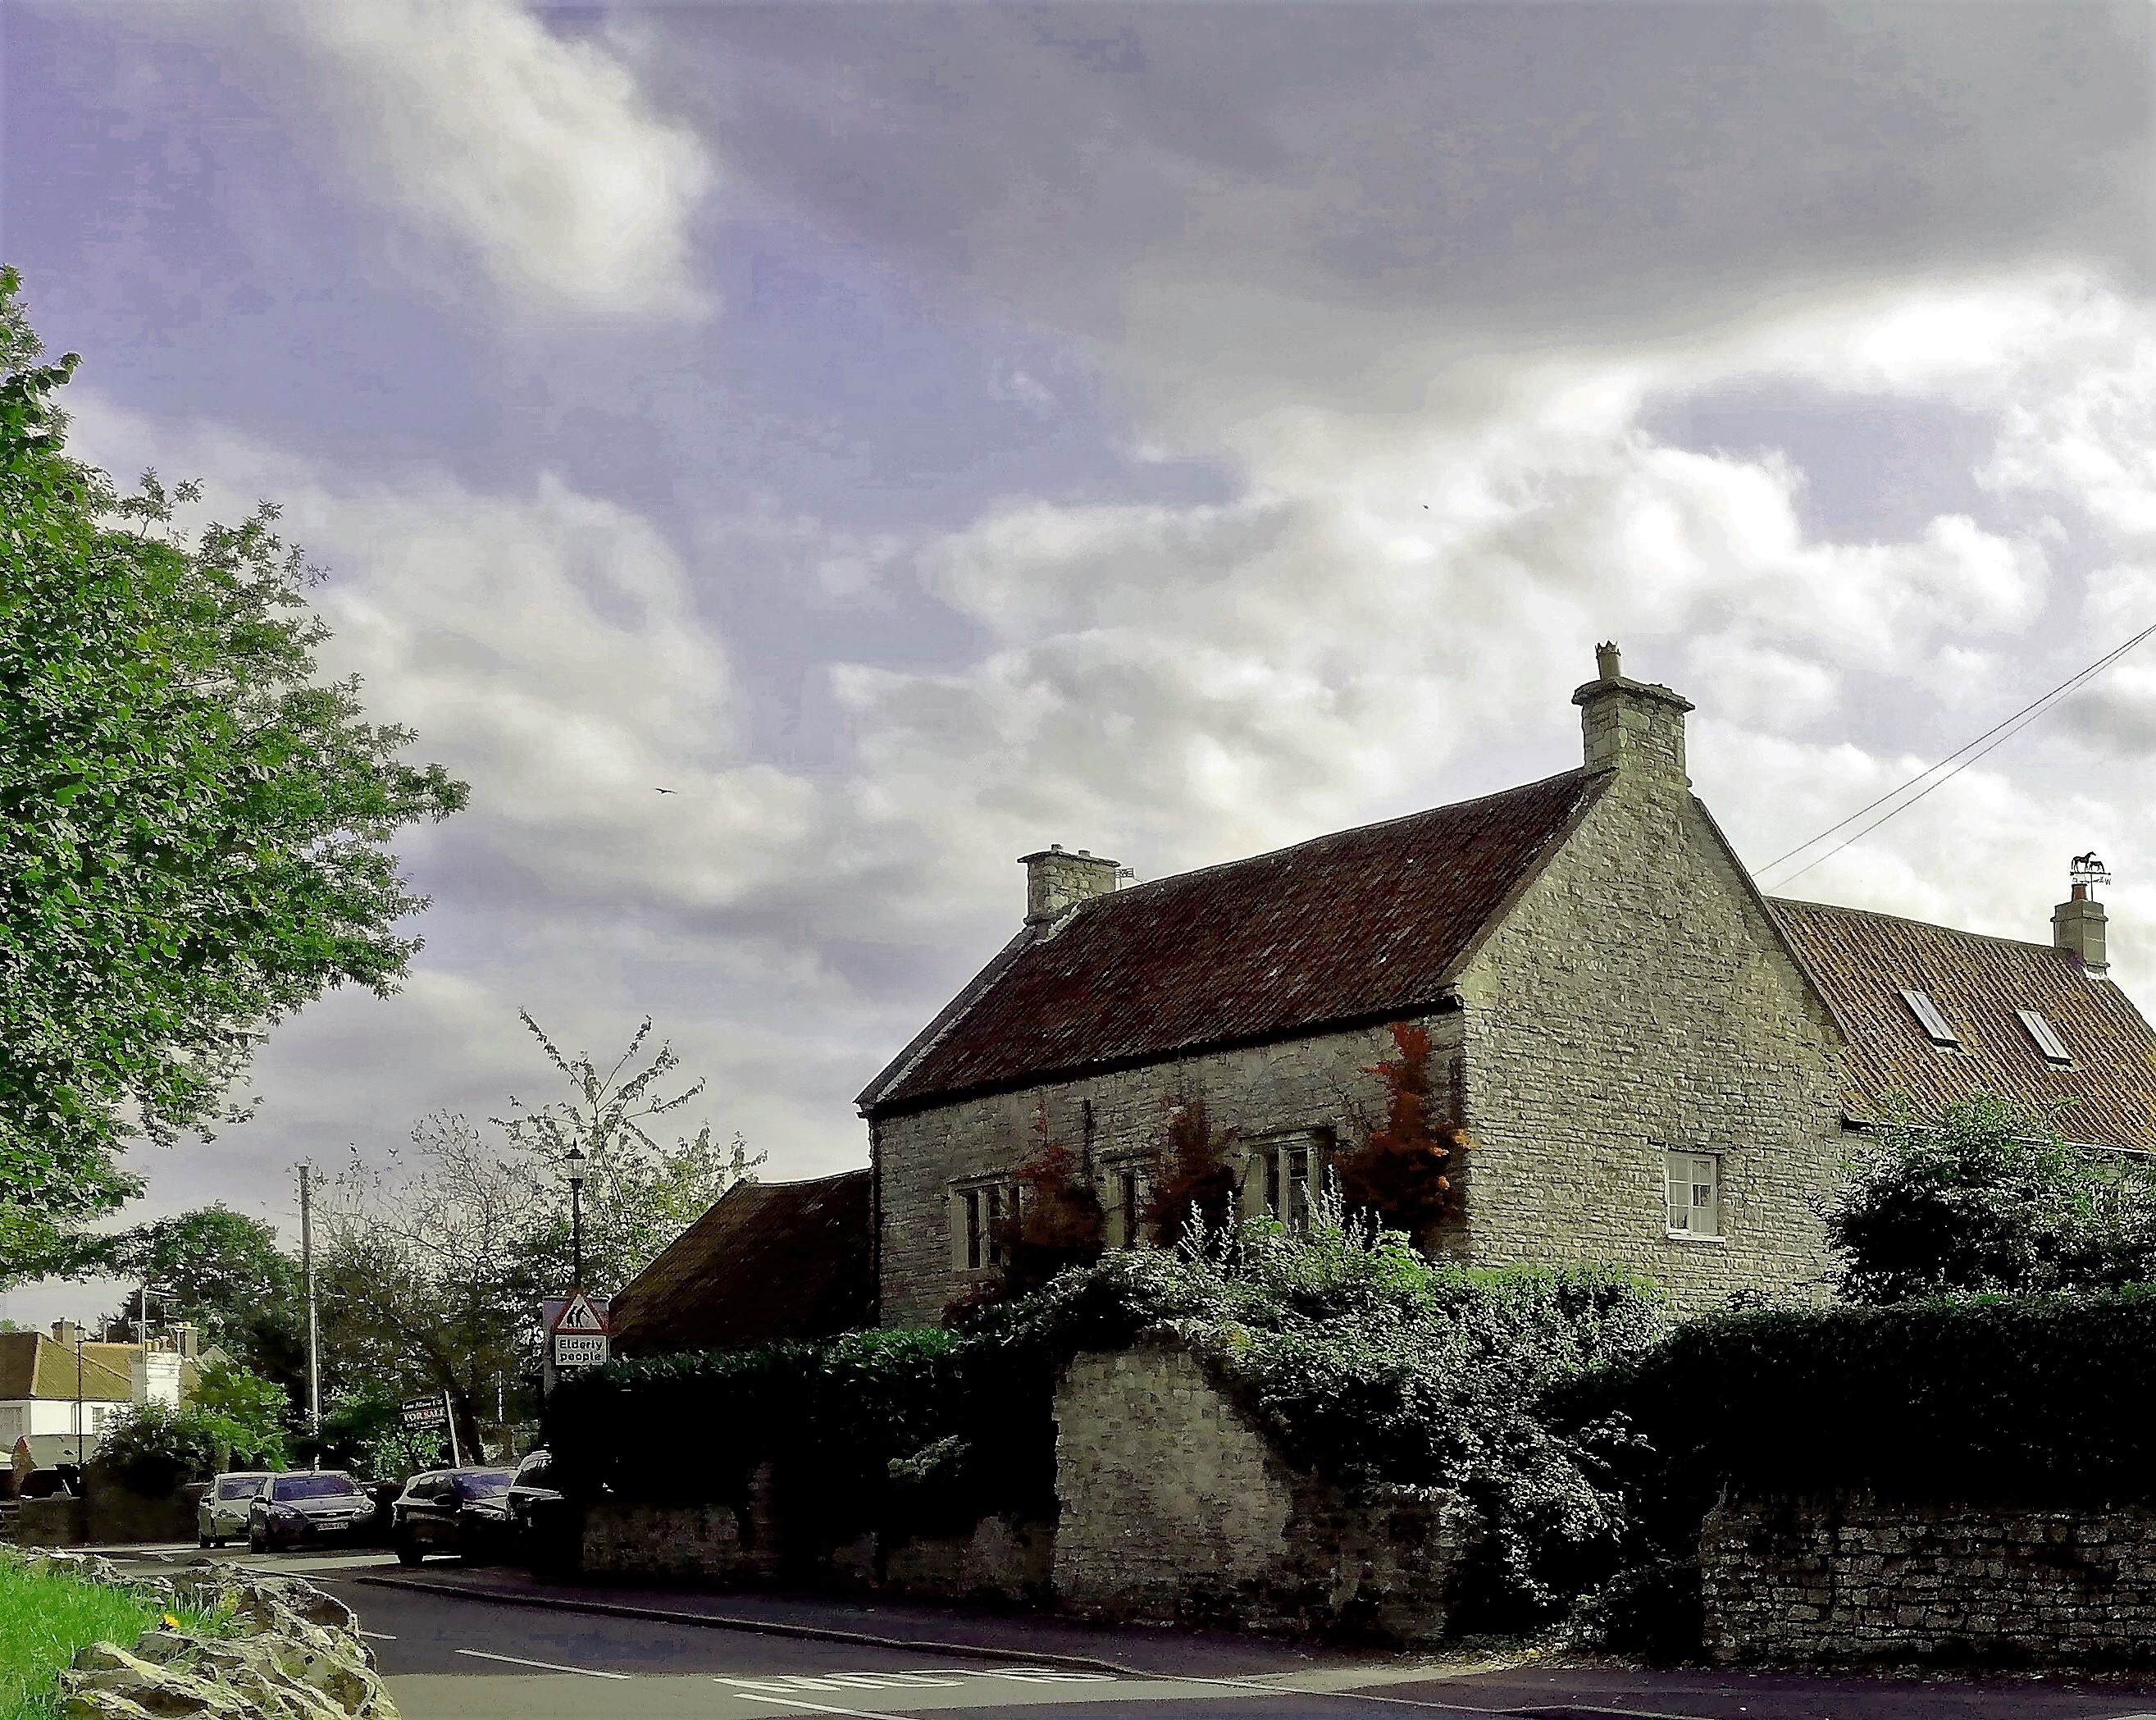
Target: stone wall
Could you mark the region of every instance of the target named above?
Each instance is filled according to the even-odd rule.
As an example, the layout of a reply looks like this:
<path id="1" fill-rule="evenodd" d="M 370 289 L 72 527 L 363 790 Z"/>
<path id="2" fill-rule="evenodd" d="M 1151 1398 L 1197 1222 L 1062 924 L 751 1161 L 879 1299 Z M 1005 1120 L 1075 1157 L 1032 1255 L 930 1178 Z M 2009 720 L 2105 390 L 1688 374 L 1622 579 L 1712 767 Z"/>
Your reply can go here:
<path id="1" fill-rule="evenodd" d="M 1479 1517 L 1450 1494 L 1389 1488 L 1371 1502 L 1350 1502 L 1327 1482 L 1290 1468 L 1260 1430 L 1210 1382 L 1198 1360 L 1178 1347 L 1154 1346 L 1075 1357 L 1060 1381 L 1055 1402 L 1060 1516 L 1054 1553 L 1054 1593 L 1060 1607 L 1081 1615 L 1148 1622 L 1367 1635 L 1409 1643 L 1442 1636 L 1460 1558 L 1479 1538 Z"/>
<path id="2" fill-rule="evenodd" d="M 752 1587 L 777 1577 L 783 1564 L 779 1523 L 773 1507 L 773 1467 L 766 1463 L 753 1476 L 744 1509 L 725 1504 L 593 1502 L 583 1512 L 580 1567 L 592 1574 L 695 1581 L 725 1587 Z"/>
<path id="3" fill-rule="evenodd" d="M 1832 1185 L 1841 1154 L 1838 1030 L 1784 947 L 1681 771 L 1681 748 L 1636 748 L 1460 976 L 1467 1125 L 1475 1144 L 1463 1164 L 1467 1252 L 1476 1263 L 1578 1262 L 1625 1266 L 1661 1283 L 1684 1312 L 1713 1307 L 1738 1288 L 1784 1293 L 1818 1279 L 1826 1262 L 1822 1225 L 1807 1198 Z M 1666 1219 L 1664 1155 L 1671 1150 L 1712 1154 L 1721 1164 L 1722 1239 L 1708 1242 L 1671 1235 Z"/>
<path id="4" fill-rule="evenodd" d="M 1144 1159 L 1163 1143 L 1171 1104 L 1203 1099 L 1214 1129 L 1236 1132 L 1247 1170 L 1250 1148 L 1293 1134 L 1350 1141 L 1358 1106 L 1382 1109 L 1381 1088 L 1367 1068 L 1398 1054 L 1389 1033 L 1379 1028 L 1213 1054 L 969 1100 L 878 1122 L 880 1321 L 891 1327 L 933 1324 L 971 1280 L 953 1255 L 953 1185 L 1014 1169 L 1038 1145 L 1036 1106 L 1045 1101 L 1050 1137 L 1077 1151 L 1090 1173 L 1102 1180 L 1104 1203 L 1113 1205 L 1110 1179 L 1119 1165 Z M 1434 1070 L 1441 1078 L 1460 1039 L 1458 1017 L 1447 1014 L 1430 1018 Z M 1261 1185 L 1252 1183 L 1246 1192 L 1252 1200 L 1261 1199 Z"/>
<path id="5" fill-rule="evenodd" d="M 1863 1497 L 1723 1503 L 1707 1517 L 1700 1541 L 1707 1652 L 1719 1663 L 1797 1664 L 1945 1662 L 2088 1666 L 2156 1661 L 2156 1508 L 2134 1506 L 2085 1511 L 1955 1505 L 1915 1506 Z"/>

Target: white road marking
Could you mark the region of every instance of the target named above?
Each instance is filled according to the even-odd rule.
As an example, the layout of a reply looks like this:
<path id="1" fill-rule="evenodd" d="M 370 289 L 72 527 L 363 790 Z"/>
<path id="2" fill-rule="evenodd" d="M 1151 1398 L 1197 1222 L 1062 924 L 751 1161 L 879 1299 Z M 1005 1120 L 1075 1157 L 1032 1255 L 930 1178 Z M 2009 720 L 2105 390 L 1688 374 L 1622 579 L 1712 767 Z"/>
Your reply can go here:
<path id="1" fill-rule="evenodd" d="M 392 1634 L 362 1629 L 358 1633 L 363 1637 L 385 1640 L 393 1640 L 398 1639 Z"/>
<path id="2" fill-rule="evenodd" d="M 459 1649 L 454 1651 L 459 1655 L 557 1671 L 619 1680 L 629 1680 L 632 1675 L 577 1667 L 467 1649 Z"/>
<path id="3" fill-rule="evenodd" d="M 846 1717 L 846 1720 L 895 1720 L 890 1712 L 879 1714 L 845 1708 L 814 1704 L 795 1697 L 767 1696 L 748 1691 L 737 1691 L 733 1693 L 746 1700 L 767 1702 L 819 1713 Z M 721 1679 L 715 1681 L 727 1682 L 732 1681 Z"/>
<path id="4" fill-rule="evenodd" d="M 930 1672 L 843 1672 L 822 1675 L 774 1675 L 760 1680 L 721 1676 L 716 1681 L 746 1689 L 782 1694 L 804 1690 L 840 1692 L 848 1687 L 879 1689 L 932 1687 L 961 1687 L 964 1679 Z"/>

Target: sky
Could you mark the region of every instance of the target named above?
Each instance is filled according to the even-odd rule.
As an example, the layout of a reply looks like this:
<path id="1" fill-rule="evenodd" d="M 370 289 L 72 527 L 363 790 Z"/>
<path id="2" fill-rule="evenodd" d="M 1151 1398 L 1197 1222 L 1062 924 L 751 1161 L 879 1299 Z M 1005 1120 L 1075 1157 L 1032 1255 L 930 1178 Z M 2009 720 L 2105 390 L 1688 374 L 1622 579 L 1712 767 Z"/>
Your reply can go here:
<path id="1" fill-rule="evenodd" d="M 210 1142 L 137 1149 L 148 1216 L 219 1199 L 292 1230 L 293 1163 L 382 1158 L 423 1116 L 555 1096 L 517 1012 L 595 1055 L 618 1050 L 648 1013 L 708 1089 L 685 1115 L 767 1153 L 766 1177 L 813 1177 L 866 1162 L 852 1096 L 1020 922 L 1024 853 L 1058 840 L 1159 876 L 1570 768 L 1596 640 L 1691 698 L 1694 786 L 1756 868 L 1924 768 L 2156 619 L 2156 355 L 2150 11 L 2142 5 L 1095 3 L 532 7 L 511 0 L 120 0 L 94 5 L 0 5 L 0 241 L 49 348 L 85 357 L 69 399 L 77 449 L 118 475 L 201 479 L 214 518 L 270 500 L 322 575 L 325 663 L 473 788 L 470 810 L 401 841 L 426 943 L 395 998 L 334 993 L 276 1028 L 253 1071 L 259 1114 Z M 1789 892 L 2045 942 L 2073 853 L 2110 860 L 2114 975 L 2156 1003 L 2156 641 Z M 18 1289 L 3 1312 L 36 1322 L 109 1305 L 110 1286 Z"/>

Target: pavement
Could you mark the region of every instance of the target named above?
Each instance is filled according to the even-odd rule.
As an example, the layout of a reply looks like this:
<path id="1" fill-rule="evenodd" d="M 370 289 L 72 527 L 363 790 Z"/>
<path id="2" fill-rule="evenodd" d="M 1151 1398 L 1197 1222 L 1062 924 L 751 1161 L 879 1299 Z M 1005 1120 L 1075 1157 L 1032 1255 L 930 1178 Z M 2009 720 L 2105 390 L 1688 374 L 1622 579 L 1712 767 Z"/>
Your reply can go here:
<path id="1" fill-rule="evenodd" d="M 861 1598 L 538 1584 L 516 1573 L 441 1559 L 402 1569 L 390 1555 L 334 1550 L 235 1558 L 234 1563 L 311 1576 L 355 1607 L 399 1709 L 410 1720 L 764 1720 L 780 1715 L 899 1720 L 963 1710 L 988 1720 L 1417 1720 L 1507 1716 L 1557 1720 L 2156 1720 L 2156 1680 L 2133 1685 L 2061 1678 L 1904 1679 L 1692 1671 L 1351 1653 L 1255 1638 L 1087 1625 L 1044 1615 Z M 190 1547 L 100 1549 L 154 1565 L 198 1557 Z"/>

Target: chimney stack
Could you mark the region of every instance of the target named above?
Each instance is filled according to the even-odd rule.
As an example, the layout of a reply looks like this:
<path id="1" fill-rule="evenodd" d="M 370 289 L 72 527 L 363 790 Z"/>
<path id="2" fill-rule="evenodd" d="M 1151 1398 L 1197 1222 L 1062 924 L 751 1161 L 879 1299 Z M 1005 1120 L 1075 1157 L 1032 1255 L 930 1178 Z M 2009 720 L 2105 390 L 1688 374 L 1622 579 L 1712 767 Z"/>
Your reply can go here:
<path id="1" fill-rule="evenodd" d="M 1021 858 L 1019 863 L 1027 867 L 1027 924 L 1043 924 L 1053 922 L 1087 900 L 1115 891 L 1122 869 L 1116 861 L 1094 856 L 1083 849 L 1074 854 L 1065 853 L 1060 844 Z"/>
<path id="2" fill-rule="evenodd" d="M 80 1337 L 83 1336 L 82 1329 L 71 1321 L 62 1319 L 53 1322 L 52 1335 L 54 1341 L 69 1348 L 74 1348 Z"/>
<path id="3" fill-rule="evenodd" d="M 2052 917 L 2055 947 L 2071 953 L 2091 977 L 2102 978 L 2107 974 L 2105 907 L 2092 893 L 2095 886 L 2110 882 L 2110 874 L 2093 852 L 2074 857 L 2070 866 L 2071 892 L 2069 900 L 2056 906 Z"/>
<path id="4" fill-rule="evenodd" d="M 1604 642 L 1595 648 L 1598 679 L 1575 690 L 1572 701 L 1582 709 L 1584 768 L 1589 773 L 1614 769 L 1631 777 L 1661 779 L 1664 785 L 1686 789 L 1685 715 L 1696 707 L 1666 686 L 1630 680 L 1623 675 L 1620 652 L 1614 643 Z"/>

